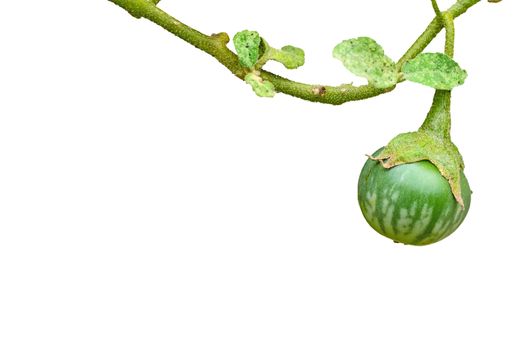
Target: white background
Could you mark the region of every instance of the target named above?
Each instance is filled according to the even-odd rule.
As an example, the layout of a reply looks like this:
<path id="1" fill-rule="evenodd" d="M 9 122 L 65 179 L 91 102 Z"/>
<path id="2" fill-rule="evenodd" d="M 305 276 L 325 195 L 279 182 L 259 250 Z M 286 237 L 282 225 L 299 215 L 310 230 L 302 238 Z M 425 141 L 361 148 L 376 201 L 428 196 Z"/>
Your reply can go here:
<path id="1" fill-rule="evenodd" d="M 470 75 L 465 85 L 455 90 L 453 101 L 453 137 L 466 159 L 466 173 L 474 191 L 472 208 L 462 227 L 448 239 L 426 248 L 398 245 L 372 231 L 363 219 L 356 201 L 356 182 L 366 156 L 401 132 L 417 129 L 428 110 L 433 90 L 405 82 L 389 95 L 337 107 L 315 104 L 282 95 L 262 100 L 213 59 L 147 21 L 135 19 L 109 1 L 5 1 L 0 12 L 0 349 L 29 349 L 276 349 L 509 349 L 528 349 L 528 261 L 526 133 L 526 16 L 528 5 L 525 1 L 481 2 L 457 21 L 457 59 Z M 207 33 L 256 29 L 274 46 L 292 44 L 306 49 L 307 65 L 290 73 L 273 63 L 268 69 L 308 83 L 362 83 L 331 57 L 332 48 L 343 39 L 366 35 L 375 38 L 395 60 L 400 56 L 433 18 L 429 1 L 357 1 L 291 2 L 275 0 L 260 2 L 163 0 L 160 7 Z M 437 52 L 443 46 L 440 38 L 428 50 Z"/>

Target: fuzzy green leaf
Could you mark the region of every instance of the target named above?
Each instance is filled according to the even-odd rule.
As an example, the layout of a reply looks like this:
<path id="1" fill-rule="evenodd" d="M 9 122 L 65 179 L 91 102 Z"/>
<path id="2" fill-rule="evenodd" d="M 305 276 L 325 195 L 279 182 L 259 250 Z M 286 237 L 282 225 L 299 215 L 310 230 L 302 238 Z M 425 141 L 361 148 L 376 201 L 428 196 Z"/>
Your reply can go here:
<path id="1" fill-rule="evenodd" d="M 286 68 L 291 69 L 295 69 L 301 67 L 305 62 L 305 54 L 303 50 L 299 48 L 293 46 L 287 45 L 289 46 L 285 46 L 280 50 L 272 49 L 272 53 L 270 59 L 277 61 L 283 64 Z"/>
<path id="2" fill-rule="evenodd" d="M 260 52 L 261 38 L 258 32 L 245 30 L 236 34 L 233 39 L 234 46 L 239 58 L 240 63 L 245 67 L 250 68 L 254 67 L 258 60 L 260 56 Z"/>
<path id="3" fill-rule="evenodd" d="M 460 67 L 455 61 L 448 56 L 442 53 L 423 53 L 405 64 L 402 69 L 405 79 L 441 90 L 450 90 L 457 86 L 462 85 L 467 77 L 467 72 Z"/>
<path id="4" fill-rule="evenodd" d="M 356 39 L 345 40 L 334 48 L 333 53 L 334 58 L 339 59 L 347 69 L 356 75 L 367 79 L 369 83 L 378 88 L 387 88 L 396 85 L 398 79 L 398 75 L 396 65 L 390 58 L 385 55 L 382 47 L 372 39 L 367 37 L 360 37 Z"/>
<path id="5" fill-rule="evenodd" d="M 371 158 L 379 161 L 386 168 L 391 168 L 401 164 L 412 163 L 424 160 L 428 160 L 437 167 L 442 175 L 449 183 L 453 194 L 458 203 L 463 207 L 464 203 L 462 197 L 461 178 L 461 174 L 464 168 L 463 160 L 456 146 L 449 140 L 441 138 L 431 132 L 420 130 L 420 131 L 401 134 L 392 139 L 389 143 L 378 156 Z"/>
<path id="6" fill-rule="evenodd" d="M 245 79 L 246 83 L 252 86 L 253 90 L 258 96 L 263 97 L 273 97 L 275 94 L 275 89 L 274 85 L 270 82 L 262 79 L 256 72 L 246 74 Z"/>

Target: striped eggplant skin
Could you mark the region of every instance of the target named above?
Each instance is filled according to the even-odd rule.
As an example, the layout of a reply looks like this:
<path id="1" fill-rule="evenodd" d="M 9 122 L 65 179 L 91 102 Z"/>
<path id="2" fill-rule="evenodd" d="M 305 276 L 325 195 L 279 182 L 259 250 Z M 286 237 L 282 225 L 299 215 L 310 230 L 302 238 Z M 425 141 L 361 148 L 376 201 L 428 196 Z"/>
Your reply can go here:
<path id="1" fill-rule="evenodd" d="M 471 201 L 471 191 L 468 182 L 463 172 L 461 177 L 463 207 L 455 200 L 448 182 L 434 165 L 428 161 L 423 161 L 395 166 L 390 169 L 386 169 L 377 161 L 369 159 L 365 164 L 360 175 L 358 187 L 358 199 L 363 216 L 374 230 L 398 243 L 420 246 L 435 243 L 447 237 L 457 229 L 465 218 L 469 210 Z M 373 154 L 378 155 L 382 149 Z"/>

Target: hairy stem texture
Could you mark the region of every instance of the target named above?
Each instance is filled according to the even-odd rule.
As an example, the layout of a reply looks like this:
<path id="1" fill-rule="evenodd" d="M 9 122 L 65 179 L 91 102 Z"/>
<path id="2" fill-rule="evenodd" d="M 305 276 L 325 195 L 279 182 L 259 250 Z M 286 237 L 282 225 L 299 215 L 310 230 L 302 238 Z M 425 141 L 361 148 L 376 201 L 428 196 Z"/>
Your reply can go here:
<path id="1" fill-rule="evenodd" d="M 156 6 L 159 0 L 108 0 L 128 11 L 134 17 L 147 19 L 158 25 L 180 38 L 212 56 L 239 78 L 243 79 L 248 72 L 247 68 L 241 66 L 237 56 L 226 46 L 229 41 L 229 36 L 225 33 L 206 35 L 174 18 Z M 261 76 L 272 83 L 277 91 L 283 93 L 309 101 L 338 105 L 351 101 L 366 99 L 391 91 L 395 88 L 381 89 L 369 85 L 359 86 L 354 86 L 350 84 L 345 84 L 338 86 L 331 86 L 316 84 L 306 84 L 290 80 L 267 71 L 263 70 Z M 444 27 L 444 22 L 439 18 L 434 18 L 425 30 L 400 59 L 397 64 L 399 70 L 406 62 L 422 52 Z M 445 14 L 455 19 L 481 0 L 458 0 Z"/>

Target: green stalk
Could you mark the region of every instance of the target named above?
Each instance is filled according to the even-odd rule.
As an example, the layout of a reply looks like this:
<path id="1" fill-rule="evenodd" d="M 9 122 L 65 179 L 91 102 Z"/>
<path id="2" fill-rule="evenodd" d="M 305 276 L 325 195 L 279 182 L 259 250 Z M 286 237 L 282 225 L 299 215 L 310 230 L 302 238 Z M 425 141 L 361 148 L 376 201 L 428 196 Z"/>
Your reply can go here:
<path id="1" fill-rule="evenodd" d="M 451 91 L 445 90 L 436 90 L 431 107 L 425 120 L 420 128 L 420 131 L 425 131 L 430 132 L 445 140 L 450 140 L 451 138 L 450 134 L 451 128 L 451 115 L 450 111 L 451 101 Z"/>
<path id="2" fill-rule="evenodd" d="M 436 16 L 431 22 L 426 29 L 403 56 L 400 59 L 397 64 L 399 70 L 408 61 L 415 57 L 424 50 L 442 29 L 445 23 L 442 17 Z M 448 10 L 443 13 L 448 14 L 454 19 L 465 13 L 470 8 L 482 0 L 459 0 Z"/>
<path id="3" fill-rule="evenodd" d="M 424 122 L 420 128 L 420 130 L 431 132 L 445 140 L 451 140 L 450 132 L 451 130 L 451 90 L 436 90 L 431 108 Z M 439 12 L 438 8 L 435 0 L 432 0 L 435 11 L 442 19 L 446 31 L 445 48 L 445 54 L 452 58 L 454 57 L 455 34 L 455 30 L 453 18 L 449 12 L 443 13 Z"/>

